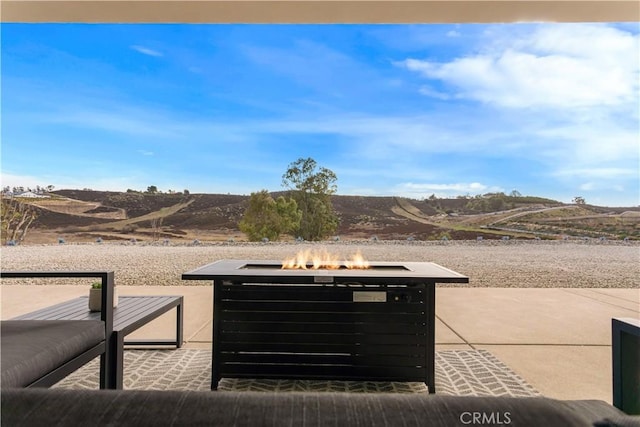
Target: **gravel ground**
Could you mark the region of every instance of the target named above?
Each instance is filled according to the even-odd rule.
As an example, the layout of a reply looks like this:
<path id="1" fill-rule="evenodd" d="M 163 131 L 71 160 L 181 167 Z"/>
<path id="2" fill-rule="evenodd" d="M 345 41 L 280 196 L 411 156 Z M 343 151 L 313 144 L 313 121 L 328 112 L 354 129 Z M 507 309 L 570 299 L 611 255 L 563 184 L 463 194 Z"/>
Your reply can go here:
<path id="1" fill-rule="evenodd" d="M 558 288 L 563 287 L 592 288 L 640 288 L 640 244 L 633 242 L 500 241 L 434 242 L 351 241 L 312 244 L 306 243 L 227 243 L 175 246 L 128 244 L 78 244 L 2 247 L 0 254 L 2 270 L 114 270 L 117 285 L 171 285 L 186 286 L 209 285 L 209 282 L 180 280 L 182 273 L 219 259 L 280 260 L 292 256 L 299 250 L 329 250 L 347 259 L 358 250 L 370 261 L 427 261 L 434 262 L 470 277 L 470 285 L 444 285 L 449 286 Z M 2 284 L 41 283 L 10 278 Z M 51 284 L 59 282 L 49 279 L 41 282 Z"/>

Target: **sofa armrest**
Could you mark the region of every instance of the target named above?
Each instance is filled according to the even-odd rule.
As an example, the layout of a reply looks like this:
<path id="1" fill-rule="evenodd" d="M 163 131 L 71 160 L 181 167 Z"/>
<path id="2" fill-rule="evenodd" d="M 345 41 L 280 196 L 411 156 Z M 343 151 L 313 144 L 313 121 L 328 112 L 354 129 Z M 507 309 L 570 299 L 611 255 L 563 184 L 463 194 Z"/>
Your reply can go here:
<path id="1" fill-rule="evenodd" d="M 101 320 L 104 326 L 104 348 L 100 353 L 100 388 L 111 388 L 114 381 L 111 368 L 113 349 L 115 345 L 115 341 L 113 337 L 113 310 L 114 288 L 114 271 L 0 271 L 0 278 L 99 278 L 101 281 L 101 297 L 102 309 L 100 314 Z M 68 373 L 71 372 L 65 368 L 64 371 Z M 91 354 L 87 354 L 87 358 L 93 353 L 93 349 Z M 100 351 L 96 346 L 95 351 Z M 73 368 L 77 365 L 73 363 Z"/>
<path id="2" fill-rule="evenodd" d="M 613 405 L 628 414 L 636 415 L 640 415 L 640 320 L 633 318 L 612 318 L 612 356 L 613 378 Z"/>
<path id="3" fill-rule="evenodd" d="M 108 308 L 101 310 L 101 319 L 105 325 L 105 332 L 107 338 L 111 336 L 113 329 L 113 309 L 114 287 L 114 271 L 0 271 L 0 278 L 97 278 L 101 279 L 102 287 L 102 293 L 101 297 L 102 303 L 102 307 Z"/>

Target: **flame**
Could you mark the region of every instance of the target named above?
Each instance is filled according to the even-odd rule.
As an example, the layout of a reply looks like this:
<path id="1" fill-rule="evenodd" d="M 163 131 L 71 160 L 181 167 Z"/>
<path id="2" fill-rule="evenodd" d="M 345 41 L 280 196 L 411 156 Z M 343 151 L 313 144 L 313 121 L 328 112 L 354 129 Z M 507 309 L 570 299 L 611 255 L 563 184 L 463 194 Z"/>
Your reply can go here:
<path id="1" fill-rule="evenodd" d="M 351 269 L 365 269 L 369 268 L 369 262 L 364 258 L 360 252 L 359 250 L 350 260 L 345 261 L 345 264 L 346 268 Z"/>
<path id="2" fill-rule="evenodd" d="M 330 253 L 325 250 L 319 252 L 308 250 L 302 250 L 293 257 L 286 259 L 282 262 L 282 269 L 338 269 L 343 266 L 348 269 L 365 269 L 369 268 L 369 264 L 359 251 L 349 259 L 341 263 L 338 256 Z"/>

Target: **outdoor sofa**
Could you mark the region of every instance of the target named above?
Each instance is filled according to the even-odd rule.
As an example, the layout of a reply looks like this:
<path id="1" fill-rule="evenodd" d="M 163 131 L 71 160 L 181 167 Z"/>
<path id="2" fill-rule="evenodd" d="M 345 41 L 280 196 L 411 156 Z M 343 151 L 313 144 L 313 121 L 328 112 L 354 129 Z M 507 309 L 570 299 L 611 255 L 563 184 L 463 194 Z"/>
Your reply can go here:
<path id="1" fill-rule="evenodd" d="M 49 387 L 95 358 L 100 356 L 100 388 L 109 388 L 114 380 L 108 358 L 113 324 L 113 311 L 111 302 L 113 298 L 113 272 L 0 272 L 1 278 L 99 278 L 102 283 L 102 307 L 108 307 L 101 311 L 101 320 L 4 320 L 0 322 L 0 389 L 20 387 Z"/>
<path id="2" fill-rule="evenodd" d="M 354 426 L 431 426 L 442 427 L 471 425 L 569 427 L 576 426 L 640 426 L 639 418 L 627 417 L 618 409 L 602 401 L 563 401 L 540 397 L 515 398 L 511 397 L 470 397 L 431 395 L 427 394 L 312 392 L 160 391 L 119 390 L 14 389 L 1 391 L 1 422 L 3 426 L 81 426 L 85 425 L 146 426 L 187 425 L 206 426 Z"/>

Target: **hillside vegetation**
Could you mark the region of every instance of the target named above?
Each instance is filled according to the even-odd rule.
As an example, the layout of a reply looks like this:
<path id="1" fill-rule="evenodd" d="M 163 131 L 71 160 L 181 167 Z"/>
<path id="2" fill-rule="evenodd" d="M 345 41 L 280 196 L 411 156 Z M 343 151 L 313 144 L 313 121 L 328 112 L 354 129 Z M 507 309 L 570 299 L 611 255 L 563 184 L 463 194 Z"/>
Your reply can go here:
<path id="1" fill-rule="evenodd" d="M 509 196 L 498 193 L 481 196 L 446 199 L 432 197 L 422 200 L 394 197 L 332 196 L 332 202 L 340 222 L 336 234 L 340 239 L 423 240 L 445 239 L 464 240 L 516 238 L 525 239 L 598 238 L 640 240 L 640 208 L 604 208 L 585 204 L 575 205 L 538 197 Z M 128 192 L 124 193 L 83 190 L 62 190 L 50 193 L 51 198 L 23 200 L 36 208 L 39 215 L 31 227 L 33 231 L 62 235 L 78 240 L 159 240 L 163 239 L 246 240 L 237 227 L 248 204 L 249 196 L 214 194 L 179 194 Z"/>

